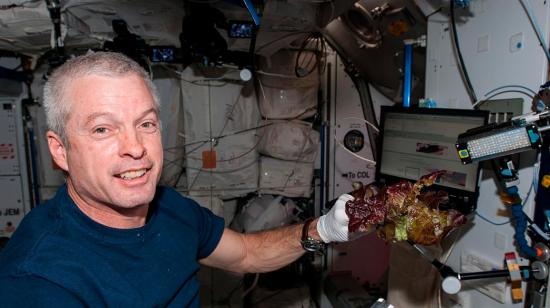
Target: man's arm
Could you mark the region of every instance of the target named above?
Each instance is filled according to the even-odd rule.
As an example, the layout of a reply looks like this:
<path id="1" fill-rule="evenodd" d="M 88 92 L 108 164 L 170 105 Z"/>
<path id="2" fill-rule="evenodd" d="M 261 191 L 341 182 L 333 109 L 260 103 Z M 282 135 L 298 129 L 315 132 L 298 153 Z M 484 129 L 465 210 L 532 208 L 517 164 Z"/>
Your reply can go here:
<path id="1" fill-rule="evenodd" d="M 256 233 L 241 234 L 226 228 L 217 247 L 207 258 L 200 260 L 201 264 L 236 272 L 251 272 L 255 273 L 272 271 L 287 265 L 300 257 L 305 251 L 301 245 L 303 224 L 299 224 Z M 337 241 L 348 241 L 348 227 L 349 219 L 345 211 L 346 201 L 353 200 L 352 196 L 343 194 L 336 202 L 329 213 L 320 217 L 309 224 L 308 235 L 314 239 L 321 240 L 327 243 Z"/>
<path id="2" fill-rule="evenodd" d="M 250 272 L 255 273 L 272 271 L 280 268 L 292 262 L 300 257 L 305 252 L 300 243 L 303 224 L 296 224 L 262 232 L 245 234 L 238 233 L 226 228 L 218 245 L 211 255 L 206 258 L 201 260 L 200 263 L 205 265 L 224 269 L 235 272 Z M 317 219 L 309 225 L 309 236 L 316 239 L 320 240 L 316 227 L 317 223 Z"/>

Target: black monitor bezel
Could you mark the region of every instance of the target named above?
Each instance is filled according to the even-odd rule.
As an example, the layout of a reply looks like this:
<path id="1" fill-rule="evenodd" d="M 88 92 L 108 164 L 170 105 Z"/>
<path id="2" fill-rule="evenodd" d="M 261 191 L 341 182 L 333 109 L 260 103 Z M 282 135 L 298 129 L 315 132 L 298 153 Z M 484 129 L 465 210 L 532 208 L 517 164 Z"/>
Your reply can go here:
<path id="1" fill-rule="evenodd" d="M 389 185 L 402 180 L 414 181 L 412 180 L 398 177 L 381 173 L 381 168 L 383 160 L 382 151 L 383 141 L 383 133 L 385 125 L 386 117 L 388 113 L 402 113 L 428 115 L 459 116 L 483 118 L 483 125 L 487 124 L 489 116 L 489 111 L 485 110 L 456 109 L 450 108 L 425 108 L 411 107 L 407 108 L 399 106 L 382 106 L 380 116 L 380 131 L 377 140 L 377 159 L 375 177 L 377 183 L 385 185 Z M 435 184 L 430 187 L 430 189 L 446 191 L 450 195 L 461 197 L 468 197 L 468 201 L 461 205 L 458 205 L 456 209 L 466 215 L 472 212 L 476 209 L 479 195 L 479 179 L 474 192 L 454 188 Z M 478 180 L 482 169 L 479 161 L 476 174 Z"/>

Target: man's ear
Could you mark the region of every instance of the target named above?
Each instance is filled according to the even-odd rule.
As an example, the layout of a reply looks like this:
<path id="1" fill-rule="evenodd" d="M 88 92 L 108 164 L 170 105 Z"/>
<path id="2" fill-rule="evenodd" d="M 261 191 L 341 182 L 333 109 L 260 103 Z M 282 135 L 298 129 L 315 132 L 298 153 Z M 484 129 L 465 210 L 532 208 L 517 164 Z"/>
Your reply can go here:
<path id="1" fill-rule="evenodd" d="M 47 131 L 46 135 L 48 143 L 48 147 L 54 161 L 57 166 L 66 172 L 68 172 L 67 151 L 66 147 L 59 136 L 54 131 Z"/>

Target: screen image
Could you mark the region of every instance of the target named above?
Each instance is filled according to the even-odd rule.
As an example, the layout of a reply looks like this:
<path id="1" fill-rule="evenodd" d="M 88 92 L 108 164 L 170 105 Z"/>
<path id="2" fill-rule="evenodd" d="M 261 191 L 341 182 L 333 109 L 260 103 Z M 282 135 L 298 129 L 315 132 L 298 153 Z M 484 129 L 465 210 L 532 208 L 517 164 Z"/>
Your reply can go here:
<path id="1" fill-rule="evenodd" d="M 479 170 L 478 164 L 463 165 L 458 157 L 455 145 L 458 135 L 470 129 L 484 125 L 486 121 L 486 113 L 469 110 L 443 109 L 430 109 L 426 110 L 418 109 L 407 109 L 392 107 L 383 107 L 381 129 L 382 139 L 378 170 L 379 176 L 390 176 L 403 179 L 416 180 L 423 175 L 439 170 L 446 171 L 435 184 L 445 187 L 475 193 L 477 189 Z"/>
<path id="2" fill-rule="evenodd" d="M 241 21 L 230 21 L 229 24 L 228 35 L 232 38 L 251 38 L 253 35 L 253 24 L 249 22 Z"/>
<path id="3" fill-rule="evenodd" d="M 150 54 L 149 58 L 151 62 L 174 62 L 175 58 L 175 47 L 157 46 L 150 48 Z"/>

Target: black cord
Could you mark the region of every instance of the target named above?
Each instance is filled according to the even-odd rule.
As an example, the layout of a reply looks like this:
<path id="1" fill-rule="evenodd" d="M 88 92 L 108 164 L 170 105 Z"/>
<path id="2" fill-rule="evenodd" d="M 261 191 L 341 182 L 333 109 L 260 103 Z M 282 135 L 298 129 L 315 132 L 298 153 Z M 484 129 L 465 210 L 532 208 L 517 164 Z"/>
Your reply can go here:
<path id="1" fill-rule="evenodd" d="M 436 14 L 441 11 L 442 11 L 443 7 L 442 6 L 427 15 L 425 16 L 427 17 L 425 17 L 427 21 L 427 19 L 435 14 Z"/>
<path id="2" fill-rule="evenodd" d="M 180 180 L 183 175 L 184 173 L 185 175 L 186 167 L 184 163 L 183 166 L 181 168 L 180 172 L 179 172 L 173 185 L 172 184 L 172 188 L 176 188 L 178 183 L 179 183 Z"/>
<path id="3" fill-rule="evenodd" d="M 461 74 L 466 84 L 467 91 L 473 104 L 477 102 L 477 97 L 474 89 L 471 82 L 465 66 L 458 39 L 458 34 L 456 28 L 455 14 L 454 7 L 455 6 L 454 1 L 450 1 L 450 14 L 452 31 L 452 35 L 455 49 L 457 53 L 459 60 L 459 64 Z"/>
<path id="4" fill-rule="evenodd" d="M 310 34 L 304 39 L 296 57 L 294 70 L 297 78 L 305 77 L 309 75 L 317 68 L 320 74 L 324 73 L 324 68 L 326 61 L 324 60 L 325 56 L 326 48 L 325 42 L 323 36 L 319 33 L 314 32 Z M 306 60 L 306 56 L 302 57 L 304 52 L 312 52 L 311 56 Z M 309 45 L 313 45 L 313 50 L 309 50 L 308 47 Z M 316 61 L 312 64 L 312 60 Z M 301 63 L 304 66 L 300 66 Z"/>

